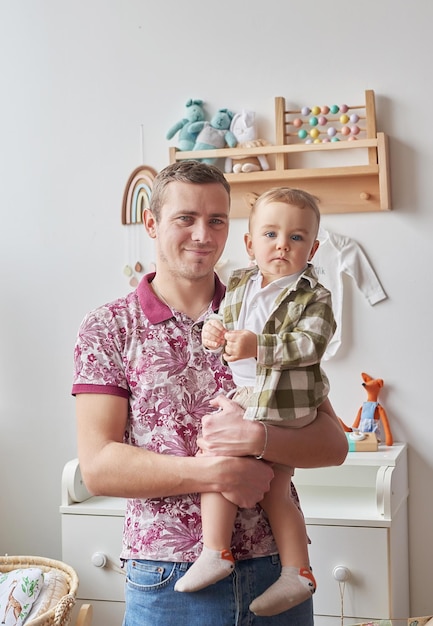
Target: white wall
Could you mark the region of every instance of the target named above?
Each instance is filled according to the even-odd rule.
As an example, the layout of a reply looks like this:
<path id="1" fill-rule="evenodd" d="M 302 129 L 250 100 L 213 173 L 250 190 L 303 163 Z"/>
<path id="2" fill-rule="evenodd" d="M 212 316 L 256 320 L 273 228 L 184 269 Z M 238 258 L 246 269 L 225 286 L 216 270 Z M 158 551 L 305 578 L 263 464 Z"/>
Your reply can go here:
<path id="1" fill-rule="evenodd" d="M 1 278 L 0 331 L 0 494 L 1 508 L 0 553 L 41 554 L 60 559 L 60 478 L 64 463 L 76 455 L 74 402 L 70 394 L 73 346 L 78 325 L 87 310 L 130 290 L 122 267 L 139 259 L 148 269 L 153 253 L 148 241 L 119 224 L 122 195 L 129 173 L 142 162 L 140 127 L 144 129 L 144 162 L 159 170 L 168 163 L 167 129 L 183 116 L 185 100 L 192 97 L 205 99 L 210 113 L 220 107 L 255 109 L 263 131 L 273 133 L 273 98 L 279 94 L 298 104 L 362 103 L 365 89 L 375 89 L 379 128 L 390 136 L 393 212 L 324 216 L 326 228 L 354 237 L 366 251 L 390 299 L 371 308 L 353 284 L 347 283 L 343 349 L 326 367 L 332 383 L 332 400 L 341 417 L 350 424 L 365 397 L 360 374 L 363 370 L 386 381 L 381 400 L 387 410 L 396 439 L 409 443 L 411 592 L 413 615 L 433 612 L 431 601 L 433 442 L 429 400 L 432 381 L 432 334 L 431 309 L 433 152 L 429 118 L 433 92 L 431 77 L 433 3 L 369 0 L 354 4 L 341 0 L 301 2 L 221 0 L 216 5 L 194 0 L 149 3 L 142 0 L 0 0 L 0 274 Z M 245 262 L 238 243 L 246 223 L 235 221 L 225 255 L 232 265 Z"/>

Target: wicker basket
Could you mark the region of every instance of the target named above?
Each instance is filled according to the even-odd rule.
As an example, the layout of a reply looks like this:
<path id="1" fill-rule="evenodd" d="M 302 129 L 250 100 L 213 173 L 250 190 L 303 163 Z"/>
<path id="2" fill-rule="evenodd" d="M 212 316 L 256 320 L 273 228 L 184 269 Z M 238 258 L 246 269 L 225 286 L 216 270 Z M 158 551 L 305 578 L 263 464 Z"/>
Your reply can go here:
<path id="1" fill-rule="evenodd" d="M 35 619 L 25 622 L 25 626 L 70 626 L 71 620 L 72 610 L 75 604 L 75 598 L 79 583 L 77 574 L 71 567 L 60 561 L 50 559 L 42 557 L 24 556 L 6 556 L 0 558 L 0 572 L 6 573 L 15 569 L 35 567 L 39 568 L 44 572 L 55 570 L 59 570 L 65 575 L 69 588 L 68 594 L 62 597 L 55 607 L 44 613 Z"/>

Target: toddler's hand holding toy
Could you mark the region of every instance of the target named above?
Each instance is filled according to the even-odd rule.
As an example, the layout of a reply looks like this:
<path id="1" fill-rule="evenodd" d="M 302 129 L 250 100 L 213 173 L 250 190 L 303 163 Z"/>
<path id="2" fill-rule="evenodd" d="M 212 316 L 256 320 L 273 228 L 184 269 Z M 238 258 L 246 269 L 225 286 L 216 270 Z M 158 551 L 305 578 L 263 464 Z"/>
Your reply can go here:
<path id="1" fill-rule="evenodd" d="M 204 347 L 209 350 L 218 350 L 224 346 L 224 350 L 223 357 L 225 361 L 230 362 L 251 357 L 256 359 L 257 353 L 257 337 L 255 333 L 247 330 L 237 330 L 227 331 L 221 321 L 215 316 L 207 320 L 204 325 L 202 331 L 202 342 Z"/>
<path id="2" fill-rule="evenodd" d="M 216 350 L 220 348 L 224 345 L 225 341 L 225 335 L 226 331 L 224 326 L 219 320 L 215 318 L 210 318 L 204 325 L 202 331 L 202 342 L 205 348 L 209 350 Z"/>

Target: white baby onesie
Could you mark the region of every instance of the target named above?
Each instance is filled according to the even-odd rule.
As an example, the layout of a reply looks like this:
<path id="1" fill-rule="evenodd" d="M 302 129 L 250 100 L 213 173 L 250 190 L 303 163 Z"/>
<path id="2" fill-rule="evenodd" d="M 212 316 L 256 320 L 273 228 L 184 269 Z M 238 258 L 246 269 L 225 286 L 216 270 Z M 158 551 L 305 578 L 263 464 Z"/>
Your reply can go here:
<path id="1" fill-rule="evenodd" d="M 342 325 L 343 289 L 343 274 L 349 275 L 355 282 L 357 286 L 371 305 L 375 304 L 387 298 L 385 293 L 367 257 L 358 243 L 346 236 L 330 232 L 320 227 L 318 237 L 320 245 L 312 260 L 320 283 L 330 290 L 332 295 L 334 315 L 337 323 L 337 329 L 325 353 L 323 360 L 327 360 L 334 356 L 341 344 Z"/>

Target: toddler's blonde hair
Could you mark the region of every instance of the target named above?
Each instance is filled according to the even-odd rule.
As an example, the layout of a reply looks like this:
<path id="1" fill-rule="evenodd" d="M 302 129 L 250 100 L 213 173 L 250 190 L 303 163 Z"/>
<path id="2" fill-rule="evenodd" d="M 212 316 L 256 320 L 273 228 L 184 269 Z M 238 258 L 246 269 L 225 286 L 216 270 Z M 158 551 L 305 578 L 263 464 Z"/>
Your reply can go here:
<path id="1" fill-rule="evenodd" d="M 301 208 L 310 208 L 317 217 L 318 227 L 320 223 L 320 211 L 318 205 L 318 198 L 303 190 L 286 187 L 276 187 L 265 192 L 258 197 L 252 206 L 249 221 L 251 226 L 251 221 L 258 207 L 271 202 L 281 202 Z"/>

